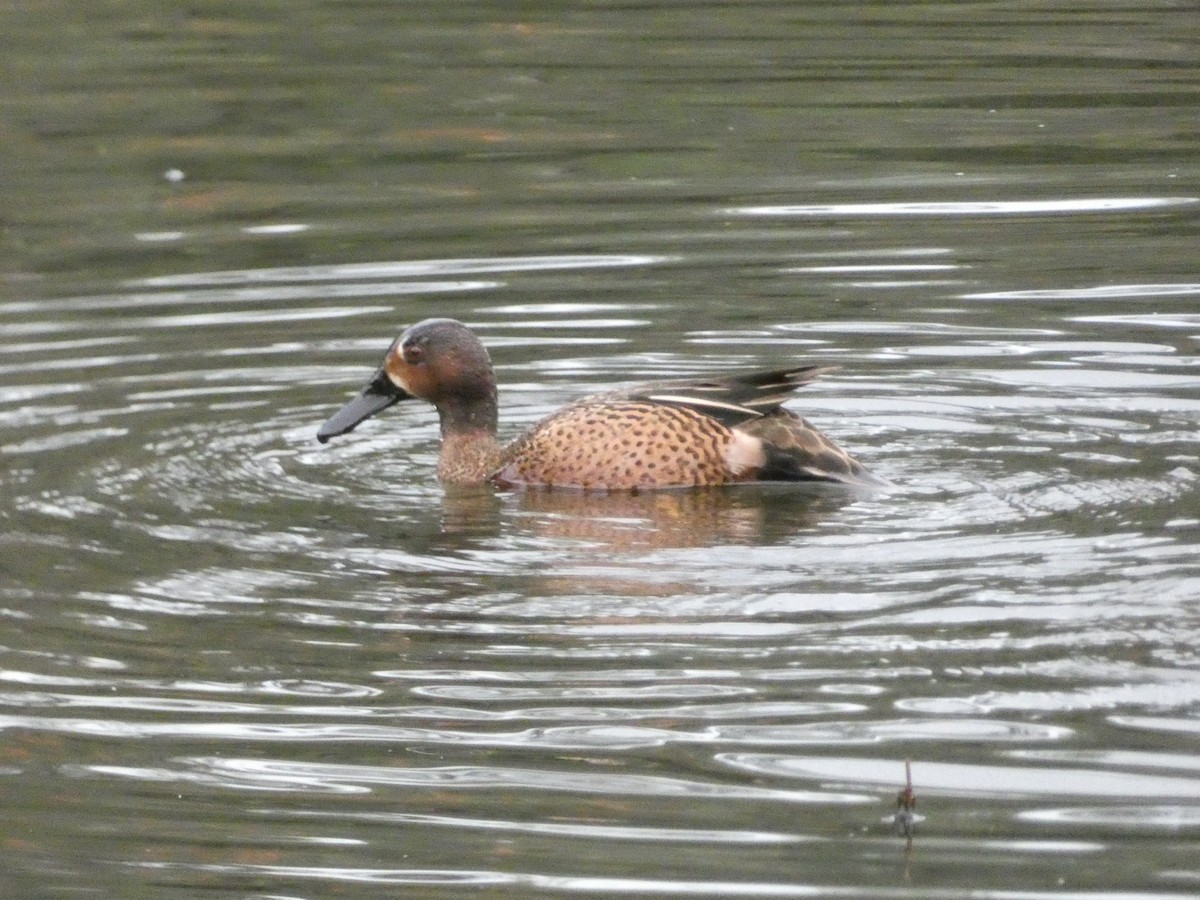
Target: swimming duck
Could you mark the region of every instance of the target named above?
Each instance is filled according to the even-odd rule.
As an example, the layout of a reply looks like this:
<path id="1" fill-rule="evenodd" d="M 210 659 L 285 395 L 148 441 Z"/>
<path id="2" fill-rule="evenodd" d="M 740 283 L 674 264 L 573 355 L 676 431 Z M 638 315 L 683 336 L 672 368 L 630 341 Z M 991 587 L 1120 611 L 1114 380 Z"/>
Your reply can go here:
<path id="1" fill-rule="evenodd" d="M 477 337 L 460 321 L 436 317 L 411 326 L 391 344 L 379 369 L 360 392 L 321 426 L 316 437 L 322 443 L 352 430 L 362 421 L 401 400 L 419 398 L 433 404 L 439 413 L 442 443 L 436 474 L 448 484 L 493 484 L 504 487 L 564 487 L 594 490 L 635 490 L 716 485 L 752 481 L 826 481 L 859 484 L 884 483 L 804 419 L 780 406 L 794 390 L 828 370 L 818 366 L 764 371 L 722 378 L 658 382 L 583 398 L 540 420 L 527 433 L 505 446 L 497 441 L 498 402 L 494 373 L 488 353 Z"/>

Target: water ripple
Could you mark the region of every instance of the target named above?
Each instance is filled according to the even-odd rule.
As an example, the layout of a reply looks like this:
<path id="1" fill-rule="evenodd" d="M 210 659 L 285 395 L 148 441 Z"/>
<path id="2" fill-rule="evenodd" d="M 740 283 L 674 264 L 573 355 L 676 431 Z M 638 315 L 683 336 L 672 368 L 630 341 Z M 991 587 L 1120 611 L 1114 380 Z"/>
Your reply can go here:
<path id="1" fill-rule="evenodd" d="M 751 799 L 783 803 L 858 804 L 874 802 L 874 796 L 838 791 L 799 791 L 715 783 L 649 775 L 567 771 L 544 768 L 529 769 L 496 767 L 448 766 L 425 768 L 289 762 L 226 757 L 195 757 L 179 760 L 179 767 L 151 769 L 109 765 L 67 767 L 70 773 L 77 776 L 113 776 L 149 781 L 210 783 L 237 789 L 356 792 L 366 792 L 373 787 L 432 789 L 443 791 L 514 790 L 639 797 L 709 799 Z"/>
<path id="2" fill-rule="evenodd" d="M 655 265 L 671 261 L 675 257 L 643 254 L 618 255 L 579 255 L 446 259 L 302 266 L 265 269 L 250 269 L 151 277 L 130 282 L 130 287 L 222 286 L 287 281 L 292 282 L 349 281 L 353 279 L 442 276 L 498 272 L 573 270 Z"/>
<path id="3" fill-rule="evenodd" d="M 775 832 L 743 830 L 716 830 L 696 828 L 663 828 L 592 824 L 584 822 L 536 822 L 471 818 L 456 816 L 396 812 L 392 813 L 341 813 L 280 811 L 280 815 L 302 819 L 373 822 L 391 825 L 407 825 L 517 834 L 553 835 L 594 840 L 663 843 L 739 844 L 791 844 L 815 840 L 809 837 Z"/>
<path id="4" fill-rule="evenodd" d="M 157 883 L 177 873 L 190 885 L 205 874 L 236 877 L 253 884 L 272 879 L 329 882 L 333 884 L 438 887 L 469 889 L 491 888 L 586 895 L 787 898 L 863 898 L 867 900 L 956 900 L 963 896 L 960 888 L 889 886 L 872 887 L 788 882 L 750 879 L 731 881 L 714 878 L 706 880 L 659 877 L 626 877 L 589 874 L 545 874 L 492 870 L 453 869 L 316 867 L 241 863 L 220 864 L 140 862 L 135 867 L 153 873 Z M 997 890 L 986 895 L 1005 900 L 1185 900 L 1193 895 L 1180 893 L 1095 890 L 1064 891 L 1060 886 L 1043 890 Z"/>
<path id="5" fill-rule="evenodd" d="M 1051 215 L 1148 210 L 1199 203 L 1200 197 L 1117 197 L 1113 198 L 1069 198 L 1045 200 L 1019 200 L 874 203 L 841 203 L 817 205 L 767 206 L 736 207 L 723 210 L 726 214 L 752 216 L 813 217 L 830 216 L 932 216 L 936 217 L 977 216 Z"/>
<path id="6" fill-rule="evenodd" d="M 1200 779 L 1137 774 L 1124 771 L 1077 768 L 960 764 L 920 761 L 914 765 L 914 779 L 928 792 L 941 792 L 1022 799 L 1059 796 L 1088 797 L 1200 799 Z M 892 759 L 836 759 L 765 754 L 727 753 L 716 756 L 717 760 L 739 771 L 765 776 L 816 781 L 823 784 L 891 786 L 903 779 L 902 767 Z"/>

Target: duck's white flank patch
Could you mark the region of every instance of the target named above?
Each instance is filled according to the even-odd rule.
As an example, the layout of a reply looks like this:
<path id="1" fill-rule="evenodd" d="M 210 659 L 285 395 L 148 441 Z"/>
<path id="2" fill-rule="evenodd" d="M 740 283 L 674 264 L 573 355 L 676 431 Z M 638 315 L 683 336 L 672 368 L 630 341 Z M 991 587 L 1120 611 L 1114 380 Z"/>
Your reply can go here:
<path id="1" fill-rule="evenodd" d="M 739 476 L 748 471 L 762 467 L 766 461 L 766 454 L 761 439 L 752 436 L 735 428 L 731 430 L 731 439 L 724 449 L 724 458 L 729 469 L 734 476 Z"/>

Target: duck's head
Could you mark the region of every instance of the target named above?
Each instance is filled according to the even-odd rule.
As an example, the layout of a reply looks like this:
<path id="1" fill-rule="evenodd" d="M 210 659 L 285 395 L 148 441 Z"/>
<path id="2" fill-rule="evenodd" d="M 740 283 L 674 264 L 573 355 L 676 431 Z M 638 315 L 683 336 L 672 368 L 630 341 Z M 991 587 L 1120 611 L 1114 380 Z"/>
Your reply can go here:
<path id="1" fill-rule="evenodd" d="M 323 443 L 336 436 L 348 433 L 364 420 L 401 400 L 420 398 L 438 408 L 443 431 L 481 429 L 494 433 L 496 425 L 496 387 L 490 359 L 484 346 L 468 328 L 457 320 L 439 318 L 425 320 L 407 329 L 390 346 L 380 367 L 359 393 L 330 418 L 317 432 L 317 439 Z"/>

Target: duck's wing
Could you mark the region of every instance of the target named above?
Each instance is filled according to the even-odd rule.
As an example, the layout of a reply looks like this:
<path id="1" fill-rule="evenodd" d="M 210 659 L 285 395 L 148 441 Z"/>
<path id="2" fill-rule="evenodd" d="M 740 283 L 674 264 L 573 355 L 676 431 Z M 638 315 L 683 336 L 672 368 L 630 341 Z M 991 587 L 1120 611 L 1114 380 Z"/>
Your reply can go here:
<path id="1" fill-rule="evenodd" d="M 737 425 L 736 430 L 759 440 L 766 460 L 754 475 L 758 481 L 834 481 L 849 484 L 884 486 L 889 483 L 875 476 L 858 461 L 805 419 L 785 409 L 776 409 L 769 414 Z"/>
<path id="2" fill-rule="evenodd" d="M 720 378 L 665 381 L 639 385 L 626 389 L 585 398 L 582 403 L 628 400 L 653 403 L 694 410 L 731 427 L 768 415 L 778 409 L 796 389 L 805 385 L 835 367 L 809 366 L 796 369 L 769 370 Z"/>
<path id="3" fill-rule="evenodd" d="M 754 481 L 831 481 L 863 485 L 887 485 L 885 481 L 873 475 L 857 460 L 804 418 L 782 407 L 794 391 L 837 367 L 808 366 L 803 368 L 771 370 L 715 379 L 699 379 L 643 385 L 626 392 L 628 398 L 684 408 L 707 416 L 738 433 L 750 437 L 761 447 L 763 462 L 751 471 Z"/>

